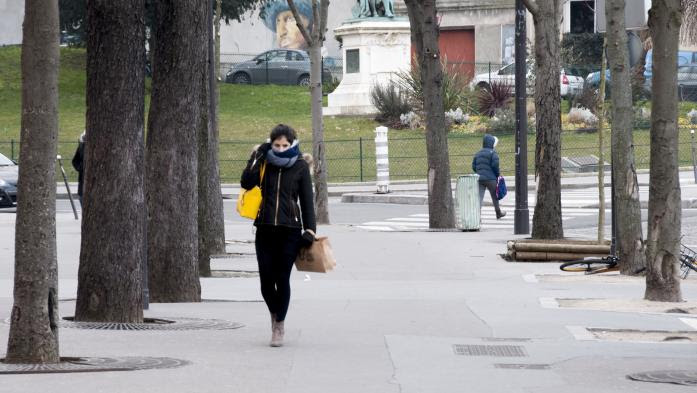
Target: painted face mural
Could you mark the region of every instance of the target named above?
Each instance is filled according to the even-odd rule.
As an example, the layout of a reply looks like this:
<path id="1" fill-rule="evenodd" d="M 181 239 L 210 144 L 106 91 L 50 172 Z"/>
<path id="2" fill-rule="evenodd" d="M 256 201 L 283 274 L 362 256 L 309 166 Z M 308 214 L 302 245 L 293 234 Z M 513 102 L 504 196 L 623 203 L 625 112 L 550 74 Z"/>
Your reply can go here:
<path id="1" fill-rule="evenodd" d="M 308 47 L 292 13 L 287 4 L 287 0 L 276 0 L 268 3 L 262 10 L 262 14 L 264 18 L 264 24 L 275 33 L 275 47 L 279 48 L 294 49 L 307 49 Z M 300 0 L 295 2 L 299 14 L 301 18 L 301 23 L 307 28 L 309 33 L 312 29 L 312 10 L 311 5 L 308 0 Z"/>

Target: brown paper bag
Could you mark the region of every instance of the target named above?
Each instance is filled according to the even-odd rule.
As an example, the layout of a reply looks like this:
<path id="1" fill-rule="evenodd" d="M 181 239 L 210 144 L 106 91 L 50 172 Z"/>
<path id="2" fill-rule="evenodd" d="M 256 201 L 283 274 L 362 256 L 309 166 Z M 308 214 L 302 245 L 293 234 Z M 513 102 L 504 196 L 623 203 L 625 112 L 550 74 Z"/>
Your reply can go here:
<path id="1" fill-rule="evenodd" d="M 334 269 L 336 262 L 334 258 L 330 243 L 328 237 L 317 237 L 310 247 L 305 247 L 301 248 L 295 262 L 296 267 L 298 271 L 302 271 L 324 273 Z"/>

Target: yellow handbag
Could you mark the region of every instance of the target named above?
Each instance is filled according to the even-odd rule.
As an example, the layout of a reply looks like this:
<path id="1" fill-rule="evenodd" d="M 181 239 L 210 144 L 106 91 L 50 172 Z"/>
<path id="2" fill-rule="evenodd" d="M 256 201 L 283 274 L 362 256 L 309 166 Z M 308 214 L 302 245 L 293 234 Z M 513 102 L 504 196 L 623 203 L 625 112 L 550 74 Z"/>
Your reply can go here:
<path id="1" fill-rule="evenodd" d="M 262 191 L 260 187 L 261 186 L 256 186 L 249 190 L 241 189 L 237 202 L 237 211 L 242 217 L 254 220 L 257 216 L 262 202 Z M 260 172 L 260 185 L 263 183 L 263 178 L 264 176 L 266 163 L 264 162 L 261 167 Z"/>

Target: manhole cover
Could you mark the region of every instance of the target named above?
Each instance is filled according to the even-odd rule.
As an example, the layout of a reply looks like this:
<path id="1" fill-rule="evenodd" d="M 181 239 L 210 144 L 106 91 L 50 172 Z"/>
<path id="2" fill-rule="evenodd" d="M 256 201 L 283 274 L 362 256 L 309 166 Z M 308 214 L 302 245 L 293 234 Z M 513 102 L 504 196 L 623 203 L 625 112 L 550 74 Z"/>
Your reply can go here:
<path id="1" fill-rule="evenodd" d="M 75 322 L 72 317 L 65 317 L 60 322 L 60 328 L 79 329 L 112 330 L 134 330 L 138 331 L 149 330 L 188 331 L 189 330 L 223 330 L 236 329 L 245 326 L 240 323 L 222 320 L 214 319 L 180 318 L 168 318 L 164 319 L 146 318 L 144 323 L 123 323 L 101 322 Z M 10 324 L 9 318 L 3 322 Z"/>
<path id="2" fill-rule="evenodd" d="M 693 386 L 697 386 L 697 371 L 676 370 L 674 371 L 655 371 L 632 374 L 626 377 L 632 380 L 644 382 L 665 383 Z"/>
<path id="3" fill-rule="evenodd" d="M 504 369 L 508 369 L 529 370 L 542 370 L 551 369 L 550 365 L 546 364 L 503 364 L 499 363 L 494 365 L 495 368 Z"/>
<path id="4" fill-rule="evenodd" d="M 91 357 L 87 358 L 69 357 L 62 357 L 60 363 L 52 364 L 18 364 L 4 363 L 4 358 L 0 362 L 0 374 L 33 374 L 56 373 L 96 372 L 117 371 L 131 371 L 151 369 L 166 369 L 179 367 L 190 364 L 188 361 L 179 359 L 162 357 L 127 357 L 113 358 Z"/>
<path id="5" fill-rule="evenodd" d="M 527 357 L 524 347 L 511 345 L 468 345 L 454 344 L 453 348 L 455 355 L 472 356 L 481 356 L 504 357 Z"/>

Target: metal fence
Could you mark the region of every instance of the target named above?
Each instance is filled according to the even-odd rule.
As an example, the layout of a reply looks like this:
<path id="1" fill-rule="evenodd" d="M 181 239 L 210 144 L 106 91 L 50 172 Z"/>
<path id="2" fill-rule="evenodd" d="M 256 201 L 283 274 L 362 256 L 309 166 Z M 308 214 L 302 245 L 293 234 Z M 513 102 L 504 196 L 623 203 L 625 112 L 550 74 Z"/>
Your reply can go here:
<path id="1" fill-rule="evenodd" d="M 506 64 L 463 62 L 453 61 L 446 59 L 445 71 L 450 73 L 459 75 L 465 81 L 475 86 L 489 85 L 496 81 L 505 83 L 513 86 L 515 82 L 515 63 Z M 581 93 L 584 87 L 598 89 L 600 82 L 600 68 L 596 65 L 572 64 L 562 64 L 560 72 L 561 96 L 572 97 Z M 678 98 L 682 101 L 697 101 L 697 63 L 685 63 L 677 66 L 677 80 Z M 633 94 L 640 99 L 650 100 L 652 91 L 652 72 L 649 66 L 643 74 L 637 75 L 633 68 L 630 73 L 633 86 Z M 529 64 L 528 77 L 526 82 L 528 94 L 533 95 L 535 74 L 535 64 Z M 606 95 L 609 100 L 611 88 L 611 74 L 608 69 L 606 76 L 608 83 L 606 87 Z"/>
<path id="2" fill-rule="evenodd" d="M 372 138 L 325 140 L 329 182 L 359 182 L 376 180 L 375 142 Z M 393 133 L 389 140 L 389 159 L 390 179 L 395 180 L 425 179 L 427 174 L 427 162 L 425 137 L 400 137 Z M 237 183 L 254 146 L 259 141 L 220 141 L 219 154 L 221 179 L 222 183 Z M 471 164 L 473 156 L 482 146 L 482 134 L 466 135 L 451 134 L 448 139 L 451 173 L 453 177 L 463 174 L 472 173 Z M 597 132 L 590 134 L 583 132 L 563 131 L 561 156 L 579 161 L 592 161 L 593 156 L 598 157 Z M 513 175 L 515 168 L 514 137 L 513 133 L 497 134 L 499 141 L 497 149 L 500 159 L 500 167 L 503 175 Z M 634 129 L 634 149 L 636 168 L 641 169 L 648 169 L 650 156 L 650 133 L 648 129 Z M 690 129 L 679 129 L 679 166 L 692 166 L 691 139 Z M 58 153 L 63 156 L 69 178 L 74 181 L 77 177 L 70 163 L 77 146 L 77 142 L 58 142 Z M 19 141 L 0 141 L 0 153 L 17 161 L 19 153 Z M 534 174 L 535 134 L 528 134 L 528 173 Z M 606 131 L 605 163 L 609 165 L 610 159 L 609 141 L 610 132 Z M 584 171 L 597 171 L 597 163 L 579 170 Z M 575 172 L 580 169 L 565 168 L 565 172 L 571 171 Z"/>

